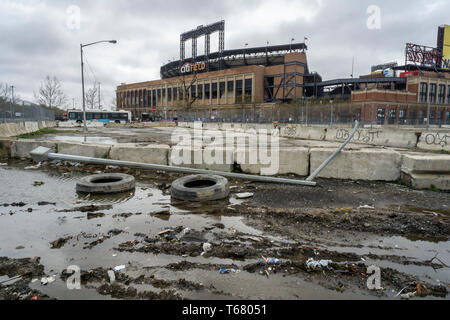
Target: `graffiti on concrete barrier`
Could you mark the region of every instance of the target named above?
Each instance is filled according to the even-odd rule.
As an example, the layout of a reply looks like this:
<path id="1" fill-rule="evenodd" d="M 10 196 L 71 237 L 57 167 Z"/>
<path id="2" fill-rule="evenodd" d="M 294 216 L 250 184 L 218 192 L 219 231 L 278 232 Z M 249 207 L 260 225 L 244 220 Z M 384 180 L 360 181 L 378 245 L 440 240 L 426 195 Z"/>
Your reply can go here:
<path id="1" fill-rule="evenodd" d="M 382 131 L 378 130 L 358 130 L 352 140 L 353 141 L 368 143 L 374 142 L 375 139 L 378 139 Z M 345 129 L 338 129 L 336 133 L 336 137 L 334 137 L 338 140 L 344 140 L 348 139 L 351 133 L 351 130 Z"/>
<path id="2" fill-rule="evenodd" d="M 290 136 L 296 136 L 297 131 L 297 127 L 293 126 L 295 127 L 285 127 L 285 135 Z"/>
<path id="3" fill-rule="evenodd" d="M 443 147 L 447 146 L 448 144 L 447 138 L 448 139 L 450 140 L 450 136 L 446 134 L 434 133 L 430 133 L 426 135 L 425 139 L 425 143 L 428 145 L 437 145 Z"/>

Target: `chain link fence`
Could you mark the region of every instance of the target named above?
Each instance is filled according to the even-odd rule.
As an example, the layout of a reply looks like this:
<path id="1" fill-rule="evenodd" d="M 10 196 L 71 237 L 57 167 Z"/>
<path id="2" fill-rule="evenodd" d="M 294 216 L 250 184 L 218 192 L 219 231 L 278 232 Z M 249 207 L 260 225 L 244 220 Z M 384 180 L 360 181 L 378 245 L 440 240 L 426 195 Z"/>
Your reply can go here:
<path id="1" fill-rule="evenodd" d="M 50 110 L 34 104 L 29 105 L 24 103 L 20 105 L 18 104 L 2 103 L 4 104 L 0 104 L 0 123 L 17 122 L 40 121 L 55 121 L 55 115 L 54 111 Z"/>
<path id="2" fill-rule="evenodd" d="M 177 121 L 227 122 L 240 123 L 292 123 L 310 125 L 353 125 L 356 119 L 363 125 L 374 125 L 415 126 L 420 127 L 429 125 L 438 126 L 450 125 L 450 107 L 440 107 L 421 105 L 404 107 L 400 106 L 391 107 L 372 105 L 368 105 L 362 106 L 357 104 L 347 103 L 315 105 L 303 104 L 295 104 L 281 105 L 277 104 L 257 106 L 259 105 L 242 105 L 231 108 L 215 108 L 184 111 L 177 111 Z"/>

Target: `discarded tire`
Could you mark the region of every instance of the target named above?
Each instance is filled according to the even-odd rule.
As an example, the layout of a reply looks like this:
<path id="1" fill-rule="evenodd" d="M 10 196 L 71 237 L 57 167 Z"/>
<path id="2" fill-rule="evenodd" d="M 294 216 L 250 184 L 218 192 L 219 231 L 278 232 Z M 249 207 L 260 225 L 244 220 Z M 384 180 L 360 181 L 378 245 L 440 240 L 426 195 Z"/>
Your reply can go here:
<path id="1" fill-rule="evenodd" d="M 82 193 L 91 193 L 100 194 L 119 193 L 129 191 L 135 189 L 135 178 L 130 175 L 115 173 L 108 174 L 100 174 L 88 176 L 81 179 L 77 182 L 76 187 L 76 191 Z"/>
<path id="2" fill-rule="evenodd" d="M 197 202 L 204 201 L 208 201 L 224 199 L 228 197 L 230 192 L 228 180 L 224 177 L 212 175 L 195 175 L 191 176 L 187 176 L 179 179 L 173 182 L 171 188 L 171 195 L 174 199 Z"/>

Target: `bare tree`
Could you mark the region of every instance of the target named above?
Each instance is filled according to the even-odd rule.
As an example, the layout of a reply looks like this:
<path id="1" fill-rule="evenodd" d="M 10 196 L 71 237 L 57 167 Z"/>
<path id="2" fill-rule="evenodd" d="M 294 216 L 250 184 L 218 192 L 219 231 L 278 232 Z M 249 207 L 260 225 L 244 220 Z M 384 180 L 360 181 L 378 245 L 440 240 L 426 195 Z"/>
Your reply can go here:
<path id="1" fill-rule="evenodd" d="M 51 77 L 47 75 L 44 81 L 41 82 L 41 86 L 39 90 L 38 94 L 34 93 L 35 99 L 39 104 L 52 108 L 56 107 L 61 109 L 67 100 L 67 97 L 62 90 L 61 83 L 56 77 Z"/>
<path id="2" fill-rule="evenodd" d="M 182 87 L 182 92 L 179 94 L 184 93 L 183 102 L 183 107 L 188 110 L 191 109 L 192 105 L 201 97 L 200 93 L 198 91 L 198 87 L 196 88 L 195 93 L 194 95 L 190 95 L 190 92 L 192 92 L 192 87 L 195 87 L 197 82 L 197 73 L 193 73 L 193 78 L 189 81 L 187 81 L 184 75 L 183 75 L 181 83 Z"/>
<path id="3" fill-rule="evenodd" d="M 92 88 L 88 90 L 85 94 L 85 99 L 86 107 L 89 109 L 95 109 L 98 102 L 98 86 L 97 82 L 95 82 Z"/>

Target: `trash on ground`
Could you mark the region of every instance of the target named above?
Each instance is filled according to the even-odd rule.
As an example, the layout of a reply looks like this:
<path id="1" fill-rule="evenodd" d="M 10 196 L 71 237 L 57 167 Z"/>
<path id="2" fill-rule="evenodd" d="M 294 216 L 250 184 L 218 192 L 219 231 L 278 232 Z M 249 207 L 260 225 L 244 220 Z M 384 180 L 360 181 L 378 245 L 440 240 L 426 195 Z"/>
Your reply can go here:
<path id="1" fill-rule="evenodd" d="M 212 245 L 209 243 L 204 243 L 203 246 L 203 250 L 205 253 L 211 251 L 212 249 Z"/>
<path id="2" fill-rule="evenodd" d="M 321 260 L 317 261 L 312 258 L 311 258 L 307 260 L 306 265 L 307 269 L 321 269 L 327 267 L 333 261 L 329 260 Z"/>
<path id="3" fill-rule="evenodd" d="M 219 272 L 221 274 L 238 273 L 240 273 L 240 270 L 238 269 L 232 268 L 228 268 L 226 269 L 220 269 Z"/>
<path id="4" fill-rule="evenodd" d="M 265 261 L 266 263 L 271 264 L 278 264 L 282 263 L 282 260 L 281 259 L 273 258 L 268 258 L 262 257 Z"/>
<path id="5" fill-rule="evenodd" d="M 236 197 L 239 199 L 247 199 L 252 197 L 255 195 L 252 193 L 240 193 L 236 194 Z"/>
<path id="6" fill-rule="evenodd" d="M 0 163 L 0 166 L 7 166 L 9 164 L 5 163 Z"/>
<path id="7" fill-rule="evenodd" d="M 107 273 L 109 277 L 109 279 L 111 284 L 115 282 L 115 275 L 114 271 L 110 270 L 109 269 Z"/>
<path id="8" fill-rule="evenodd" d="M 38 169 L 42 166 L 42 162 L 39 162 L 37 165 L 33 166 L 28 166 L 23 169 L 25 170 L 36 170 Z"/>
<path id="9" fill-rule="evenodd" d="M 34 181 L 33 186 L 40 186 L 44 185 L 44 182 L 40 181 Z"/>
<path id="10" fill-rule="evenodd" d="M 41 284 L 44 285 L 50 284 L 56 281 L 56 276 L 52 276 L 48 277 L 42 277 L 41 280 Z"/>
<path id="11" fill-rule="evenodd" d="M 119 265 L 121 266 L 117 266 L 113 268 L 113 271 L 120 271 L 125 269 L 127 267 L 124 265 Z"/>
<path id="12" fill-rule="evenodd" d="M 358 209 L 367 209 L 374 210 L 375 208 L 375 207 L 367 205 L 363 205 L 365 206 L 359 206 Z"/>
<path id="13" fill-rule="evenodd" d="M 416 296 L 417 292 L 415 291 L 416 292 L 411 292 L 406 294 L 402 294 L 401 297 L 403 299 L 408 299 L 412 298 Z"/>

